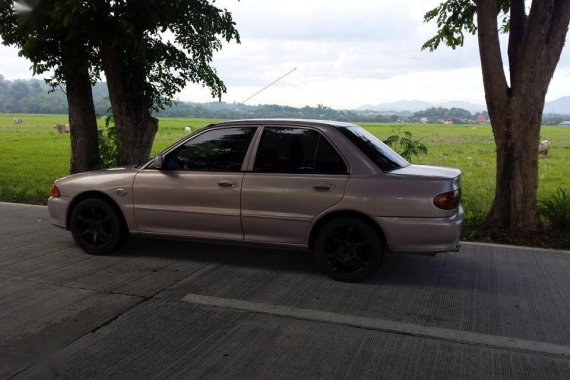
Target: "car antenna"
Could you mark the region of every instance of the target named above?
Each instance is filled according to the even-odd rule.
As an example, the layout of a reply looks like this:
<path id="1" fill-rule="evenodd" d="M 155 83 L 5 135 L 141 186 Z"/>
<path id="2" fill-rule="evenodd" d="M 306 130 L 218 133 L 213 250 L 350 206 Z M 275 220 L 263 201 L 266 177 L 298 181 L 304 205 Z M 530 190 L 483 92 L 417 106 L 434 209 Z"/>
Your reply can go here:
<path id="1" fill-rule="evenodd" d="M 218 121 L 224 120 L 226 116 L 230 114 L 237 109 L 237 108 L 245 103 L 257 95 L 278 82 L 292 73 L 296 70 L 297 70 L 297 66 L 292 69 L 285 74 L 280 77 L 267 85 L 244 100 L 240 102 L 233 108 L 229 111 L 224 114 Z"/>

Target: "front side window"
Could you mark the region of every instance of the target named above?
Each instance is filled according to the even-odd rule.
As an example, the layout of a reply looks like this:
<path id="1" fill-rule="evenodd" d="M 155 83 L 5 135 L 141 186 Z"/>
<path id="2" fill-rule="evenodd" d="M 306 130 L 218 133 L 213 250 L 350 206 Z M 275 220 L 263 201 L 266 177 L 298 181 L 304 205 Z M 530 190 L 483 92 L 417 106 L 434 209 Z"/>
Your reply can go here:
<path id="1" fill-rule="evenodd" d="M 300 128 L 287 128 L 265 127 L 258 147 L 254 167 L 255 172 L 275 173 L 322 174 L 347 174 L 347 168 L 341 157 L 326 139 L 318 131 Z"/>
<path id="2" fill-rule="evenodd" d="M 242 165 L 247 151 L 256 129 L 255 127 L 230 128 L 216 129 L 201 134 L 185 143 L 167 156 L 163 167 L 168 170 L 215 171 L 236 172 L 241 171 Z"/>
<path id="3" fill-rule="evenodd" d="M 355 145 L 372 161 L 383 171 L 387 172 L 393 170 L 409 166 L 410 164 L 397 153 L 369 132 L 360 127 L 354 126 L 356 127 L 338 127 L 339 131 Z"/>

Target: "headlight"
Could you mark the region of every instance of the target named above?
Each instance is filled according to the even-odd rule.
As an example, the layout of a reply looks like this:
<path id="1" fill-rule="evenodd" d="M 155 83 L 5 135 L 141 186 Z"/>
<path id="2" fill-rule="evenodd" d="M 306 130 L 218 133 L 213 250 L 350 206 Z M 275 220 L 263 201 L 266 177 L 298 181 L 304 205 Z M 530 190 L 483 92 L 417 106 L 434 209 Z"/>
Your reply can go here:
<path id="1" fill-rule="evenodd" d="M 51 189 L 50 193 L 51 197 L 55 198 L 59 198 L 61 194 L 60 195 L 60 191 L 56 185 L 54 184 Z"/>

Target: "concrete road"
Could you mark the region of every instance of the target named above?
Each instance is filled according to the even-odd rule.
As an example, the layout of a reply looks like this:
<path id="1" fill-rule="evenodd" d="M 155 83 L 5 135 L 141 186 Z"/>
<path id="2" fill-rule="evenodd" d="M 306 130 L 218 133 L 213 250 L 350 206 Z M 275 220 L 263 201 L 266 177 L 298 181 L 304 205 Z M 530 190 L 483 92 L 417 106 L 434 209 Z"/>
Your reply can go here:
<path id="1" fill-rule="evenodd" d="M 379 274 L 362 284 L 338 283 L 317 272 L 308 253 L 133 238 L 122 252 L 106 257 L 89 256 L 76 248 L 69 233 L 50 226 L 46 207 L 0 203 L 0 378 L 35 379 L 64 378 L 134 379 L 149 378 L 372 378 L 402 379 L 449 378 L 569 379 L 570 369 L 570 253 L 566 252 L 464 243 L 461 252 L 428 257 L 388 255 Z"/>

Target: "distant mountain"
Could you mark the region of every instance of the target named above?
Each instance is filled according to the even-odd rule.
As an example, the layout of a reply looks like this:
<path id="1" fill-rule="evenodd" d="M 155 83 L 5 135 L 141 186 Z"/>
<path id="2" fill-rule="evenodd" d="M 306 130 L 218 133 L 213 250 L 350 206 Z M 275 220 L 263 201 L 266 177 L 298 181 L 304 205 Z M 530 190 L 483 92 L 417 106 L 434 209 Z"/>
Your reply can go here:
<path id="1" fill-rule="evenodd" d="M 428 102 L 416 100 L 402 100 L 397 102 L 384 103 L 376 105 L 372 105 L 368 104 L 357 108 L 356 110 L 365 110 L 379 112 L 400 112 L 404 111 L 415 112 L 422 111 L 432 107 L 453 108 L 460 108 L 468 110 L 469 112 L 476 113 L 486 110 L 486 107 L 478 104 L 459 101 L 452 101 L 436 104 Z"/>
<path id="2" fill-rule="evenodd" d="M 404 111 L 415 112 L 423 110 L 433 106 L 432 103 L 416 100 L 402 100 L 394 102 L 386 103 L 375 105 L 368 104 L 357 108 L 356 110 L 365 111 L 387 112 L 390 111 L 400 112 Z"/>
<path id="3" fill-rule="evenodd" d="M 570 115 L 570 96 L 567 96 L 548 102 L 545 103 L 544 112 L 546 114 L 555 114 Z"/>
<path id="4" fill-rule="evenodd" d="M 486 106 L 473 103 L 469 102 L 459 101 L 450 101 L 448 102 L 440 103 L 436 105 L 436 107 L 449 108 L 461 108 L 467 110 L 472 113 L 479 113 L 485 111 L 486 111 Z"/>
<path id="5" fill-rule="evenodd" d="M 391 112 L 400 112 L 407 111 L 412 113 L 425 110 L 431 107 L 454 108 L 461 108 L 467 110 L 472 113 L 478 113 L 486 110 L 486 106 L 468 102 L 458 101 L 451 101 L 440 103 L 433 103 L 416 100 L 402 100 L 400 101 L 392 102 L 373 105 L 369 104 L 356 108 L 357 111 L 371 111 L 387 113 Z M 570 115 L 570 96 L 567 96 L 545 103 L 544 114 L 555 114 Z"/>

